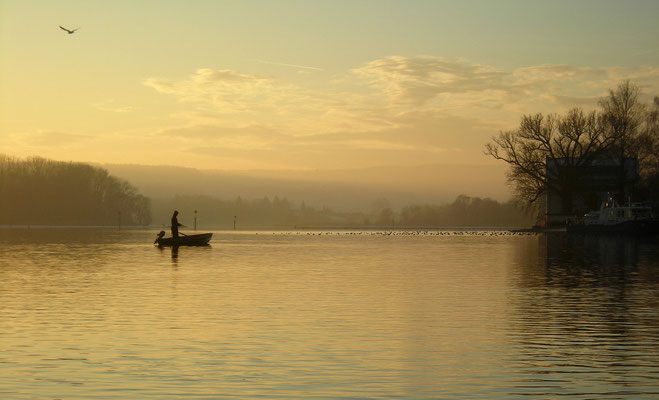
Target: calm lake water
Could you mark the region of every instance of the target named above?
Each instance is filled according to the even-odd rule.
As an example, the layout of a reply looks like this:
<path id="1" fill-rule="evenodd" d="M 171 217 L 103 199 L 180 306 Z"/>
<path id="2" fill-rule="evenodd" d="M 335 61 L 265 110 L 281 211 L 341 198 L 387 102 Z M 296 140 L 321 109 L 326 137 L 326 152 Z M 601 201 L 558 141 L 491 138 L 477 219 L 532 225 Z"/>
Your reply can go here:
<path id="1" fill-rule="evenodd" d="M 509 399 L 514 398 L 659 399 L 659 240 L 610 236 L 510 235 L 494 232 L 439 232 L 385 235 L 380 232 L 216 232 L 210 248 L 159 249 L 152 245 L 156 232 L 73 229 L 0 229 L 0 399 L 175 399 L 304 398 L 327 399 Z"/>

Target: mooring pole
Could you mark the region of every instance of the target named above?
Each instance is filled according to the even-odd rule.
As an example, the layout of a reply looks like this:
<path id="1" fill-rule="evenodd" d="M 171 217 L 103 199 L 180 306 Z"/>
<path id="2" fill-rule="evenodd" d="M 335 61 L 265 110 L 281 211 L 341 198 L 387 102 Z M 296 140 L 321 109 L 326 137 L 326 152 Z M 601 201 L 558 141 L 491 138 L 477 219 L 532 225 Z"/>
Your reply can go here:
<path id="1" fill-rule="evenodd" d="M 236 220 L 237 216 L 234 216 L 233 227 L 234 232 L 236 229 Z"/>
<path id="2" fill-rule="evenodd" d="M 194 229 L 196 232 L 197 228 L 197 210 L 194 210 Z"/>

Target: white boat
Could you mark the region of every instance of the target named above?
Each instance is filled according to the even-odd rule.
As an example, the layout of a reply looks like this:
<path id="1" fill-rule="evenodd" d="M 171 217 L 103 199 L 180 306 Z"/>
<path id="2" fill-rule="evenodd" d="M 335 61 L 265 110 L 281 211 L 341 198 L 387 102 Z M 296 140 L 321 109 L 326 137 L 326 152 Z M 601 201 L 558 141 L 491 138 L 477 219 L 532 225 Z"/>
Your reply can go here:
<path id="1" fill-rule="evenodd" d="M 618 204 L 613 198 L 609 197 L 607 201 L 602 202 L 599 210 L 593 210 L 589 212 L 582 217 L 568 220 L 567 227 L 567 232 L 614 232 L 637 233 L 659 233 L 659 220 L 654 216 L 652 207 L 646 204 L 629 202 L 626 206 Z"/>

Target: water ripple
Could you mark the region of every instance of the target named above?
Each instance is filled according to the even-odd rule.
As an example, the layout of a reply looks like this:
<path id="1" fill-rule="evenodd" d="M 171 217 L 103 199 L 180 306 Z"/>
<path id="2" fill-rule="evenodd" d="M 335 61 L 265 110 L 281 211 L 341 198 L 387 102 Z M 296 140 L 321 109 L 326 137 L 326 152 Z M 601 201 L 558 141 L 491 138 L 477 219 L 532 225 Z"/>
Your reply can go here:
<path id="1" fill-rule="evenodd" d="M 659 377 L 659 246 L 656 241 L 610 237 L 568 237 L 564 235 L 508 235 L 495 232 L 216 232 L 210 248 L 157 249 L 150 245 L 154 232 L 93 230 L 0 230 L 0 397 L 9 399 L 58 398 L 190 398 L 437 399 L 575 398 L 628 399 L 657 397 Z"/>

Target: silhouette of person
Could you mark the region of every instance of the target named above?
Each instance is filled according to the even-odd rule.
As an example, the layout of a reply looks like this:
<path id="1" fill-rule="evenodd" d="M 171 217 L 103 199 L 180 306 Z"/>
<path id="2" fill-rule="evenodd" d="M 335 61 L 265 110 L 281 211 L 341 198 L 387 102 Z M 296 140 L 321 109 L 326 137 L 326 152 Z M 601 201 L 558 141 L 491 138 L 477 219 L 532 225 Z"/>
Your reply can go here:
<path id="1" fill-rule="evenodd" d="M 178 227 L 183 225 L 179 223 L 177 219 L 178 212 L 179 211 L 175 210 L 172 217 L 171 222 L 171 227 L 172 237 L 176 239 L 179 237 L 178 228 Z"/>

